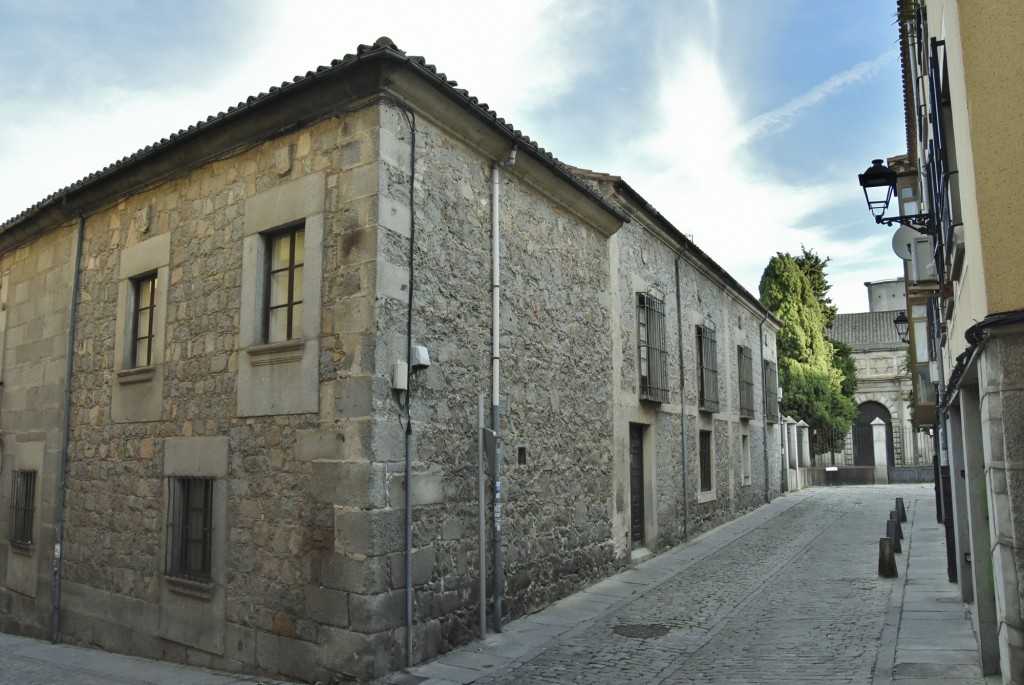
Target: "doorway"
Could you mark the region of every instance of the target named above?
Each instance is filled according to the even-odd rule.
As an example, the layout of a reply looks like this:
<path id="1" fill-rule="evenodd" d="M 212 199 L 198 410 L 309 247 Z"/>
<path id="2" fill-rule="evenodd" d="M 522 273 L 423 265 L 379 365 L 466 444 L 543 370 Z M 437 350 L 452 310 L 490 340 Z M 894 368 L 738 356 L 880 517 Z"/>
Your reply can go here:
<path id="1" fill-rule="evenodd" d="M 632 549 L 644 547 L 644 513 L 645 509 L 644 494 L 644 458 L 643 449 L 644 425 L 631 423 L 629 439 L 630 475 L 630 514 L 631 518 L 630 537 Z"/>
<path id="2" fill-rule="evenodd" d="M 885 463 L 890 470 L 894 465 L 893 431 L 890 412 L 885 406 L 877 402 L 868 401 L 861 404 L 858 408 L 858 415 L 853 428 L 853 442 L 854 466 L 874 466 L 876 462 L 873 446 L 873 433 L 872 422 L 877 418 L 884 422 L 886 434 L 886 448 Z"/>

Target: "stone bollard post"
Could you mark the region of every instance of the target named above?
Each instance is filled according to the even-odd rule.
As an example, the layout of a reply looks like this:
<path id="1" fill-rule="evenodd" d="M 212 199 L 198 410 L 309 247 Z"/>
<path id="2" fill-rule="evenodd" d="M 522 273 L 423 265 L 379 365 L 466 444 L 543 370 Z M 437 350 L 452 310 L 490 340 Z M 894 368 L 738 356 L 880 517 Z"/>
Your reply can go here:
<path id="1" fill-rule="evenodd" d="M 906 510 L 903 498 L 899 497 L 900 498 L 896 498 L 896 508 L 900 515 L 900 522 L 907 522 L 907 517 Z"/>
<path id="2" fill-rule="evenodd" d="M 802 420 L 796 424 L 799 456 L 798 458 L 800 466 L 807 468 L 811 466 L 809 424 Z"/>
<path id="3" fill-rule="evenodd" d="M 880 418 L 876 418 L 871 422 L 872 434 L 872 441 L 874 458 L 875 484 L 885 484 L 889 483 L 888 474 L 887 449 L 887 434 L 886 425 Z"/>
<path id="4" fill-rule="evenodd" d="M 785 417 L 785 428 L 787 455 L 789 467 L 794 471 L 795 481 L 793 489 L 798 491 L 805 484 L 801 482 L 798 445 L 797 440 L 797 422 L 791 417 Z"/>
<path id="5" fill-rule="evenodd" d="M 894 578 L 898 577 L 898 573 L 897 566 L 893 550 L 891 537 L 881 537 L 879 543 L 878 576 L 885 578 Z"/>
<path id="6" fill-rule="evenodd" d="M 890 511 L 890 520 L 894 522 L 894 526 L 897 539 L 902 540 L 905 538 L 902 532 L 902 527 L 900 523 L 899 515 L 898 511 Z"/>
<path id="7" fill-rule="evenodd" d="M 900 540 L 896 535 L 896 530 L 897 522 L 890 519 L 887 523 L 887 536 L 891 539 L 892 551 L 895 553 L 902 553 L 902 549 Z"/>

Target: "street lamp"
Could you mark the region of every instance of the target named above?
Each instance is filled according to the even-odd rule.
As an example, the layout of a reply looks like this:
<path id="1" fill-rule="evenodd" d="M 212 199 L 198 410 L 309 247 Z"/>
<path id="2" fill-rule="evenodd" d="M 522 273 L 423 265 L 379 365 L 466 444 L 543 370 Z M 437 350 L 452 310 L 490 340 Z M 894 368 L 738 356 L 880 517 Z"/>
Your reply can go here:
<path id="1" fill-rule="evenodd" d="M 894 319 L 893 322 L 900 339 L 904 343 L 909 343 L 909 321 L 905 311 L 900 311 Z"/>
<path id="2" fill-rule="evenodd" d="M 870 167 L 863 173 L 858 175 L 859 182 L 864 192 L 869 211 L 874 215 L 876 223 L 891 226 L 895 223 L 906 226 L 925 235 L 935 235 L 935 230 L 931 214 L 921 214 L 890 217 L 884 217 L 893 196 L 896 192 L 897 174 L 886 166 L 881 159 L 874 159 Z"/>

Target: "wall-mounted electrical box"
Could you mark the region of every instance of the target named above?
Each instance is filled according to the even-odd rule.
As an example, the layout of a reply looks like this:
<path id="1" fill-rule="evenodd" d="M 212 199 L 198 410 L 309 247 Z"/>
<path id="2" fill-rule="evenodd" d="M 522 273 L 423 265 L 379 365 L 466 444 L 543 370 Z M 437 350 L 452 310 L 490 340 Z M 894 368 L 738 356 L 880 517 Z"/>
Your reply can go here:
<path id="1" fill-rule="evenodd" d="M 408 366 L 406 362 L 402 361 L 395 361 L 392 371 L 391 388 L 397 391 L 404 391 L 408 390 Z"/>
<path id="2" fill-rule="evenodd" d="M 429 367 L 431 364 L 427 348 L 423 346 L 413 346 L 411 358 L 412 364 L 412 368 L 414 372 L 421 369 Z"/>

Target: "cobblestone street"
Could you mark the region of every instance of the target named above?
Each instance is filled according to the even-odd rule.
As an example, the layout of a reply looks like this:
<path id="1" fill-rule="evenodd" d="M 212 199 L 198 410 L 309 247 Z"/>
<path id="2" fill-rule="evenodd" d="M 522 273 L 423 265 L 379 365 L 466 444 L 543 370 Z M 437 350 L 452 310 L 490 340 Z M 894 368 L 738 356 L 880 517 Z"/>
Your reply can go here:
<path id="1" fill-rule="evenodd" d="M 565 600 L 536 615 L 510 623 L 505 631 L 389 681 L 393 683 L 672 683 L 987 683 L 976 666 L 976 648 L 966 606 L 960 603 L 954 586 L 941 577 L 945 570 L 942 555 L 923 556 L 918 564 L 927 582 L 927 598 L 938 612 L 926 617 L 942 619 L 904 624 L 902 606 L 909 560 L 916 553 L 909 533 L 916 520 L 921 550 L 933 550 L 941 528 L 935 521 L 934 491 L 929 485 L 817 489 L 792 494 L 698 539 Z M 904 553 L 899 555 L 900 579 L 878 578 L 878 542 L 897 496 L 904 497 L 909 512 Z M 926 640 L 901 651 L 896 642 L 900 631 L 924 627 Z M 629 637 L 630 631 L 656 633 L 646 637 Z"/>
<path id="2" fill-rule="evenodd" d="M 942 526 L 935 521 L 934 493 L 930 485 L 811 489 L 793 493 L 527 617 L 508 623 L 501 634 L 491 634 L 434 660 L 379 680 L 378 685 L 425 685 L 542 683 L 635 684 L 729 683 L 855 683 L 869 685 L 996 685 L 999 676 L 982 677 L 968 607 L 960 602 L 958 587 L 945 579 L 945 550 Z M 236 685 L 278 682 L 0 634 L 0 684 L 82 683 Z M 897 496 L 905 499 L 908 515 L 897 580 L 877 577 L 877 545 Z"/>

